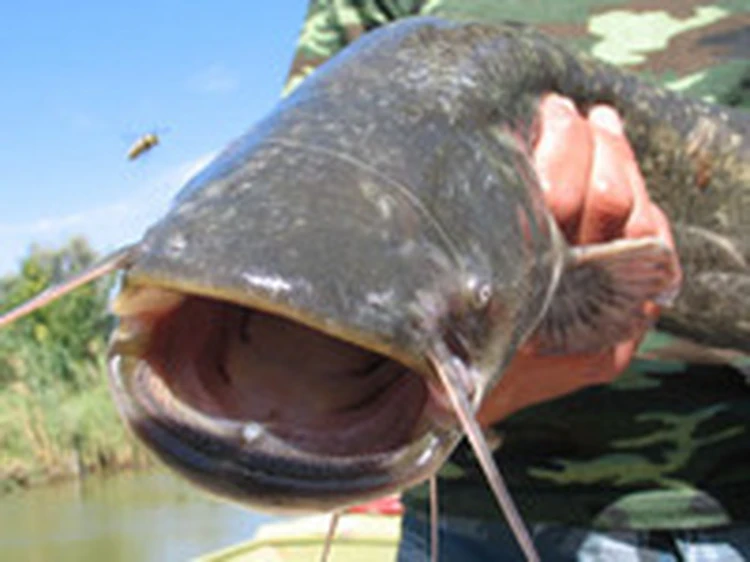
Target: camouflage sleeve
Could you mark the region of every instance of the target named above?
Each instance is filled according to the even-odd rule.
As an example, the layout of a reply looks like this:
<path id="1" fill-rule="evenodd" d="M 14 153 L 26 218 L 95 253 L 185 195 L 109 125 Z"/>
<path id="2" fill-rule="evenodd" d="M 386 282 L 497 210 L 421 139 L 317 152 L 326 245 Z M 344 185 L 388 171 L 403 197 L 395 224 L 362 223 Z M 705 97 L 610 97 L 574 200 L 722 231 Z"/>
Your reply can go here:
<path id="1" fill-rule="evenodd" d="M 395 19 L 418 14 L 438 16 L 450 19 L 469 19 L 487 22 L 511 20 L 527 22 L 594 55 L 600 59 L 636 72 L 671 89 L 719 103 L 750 108 L 750 60 L 748 46 L 750 34 L 750 12 L 747 0 L 693 0 L 686 2 L 666 0 L 537 0 L 528 3 L 511 0 L 311 0 L 294 61 L 285 90 L 286 94 L 315 68 L 364 32 Z"/>
<path id="2" fill-rule="evenodd" d="M 288 93 L 318 66 L 361 35 L 371 29 L 400 18 L 418 13 L 425 0 L 311 0 L 297 46 L 291 69 L 287 78 L 284 89 L 284 96 Z"/>

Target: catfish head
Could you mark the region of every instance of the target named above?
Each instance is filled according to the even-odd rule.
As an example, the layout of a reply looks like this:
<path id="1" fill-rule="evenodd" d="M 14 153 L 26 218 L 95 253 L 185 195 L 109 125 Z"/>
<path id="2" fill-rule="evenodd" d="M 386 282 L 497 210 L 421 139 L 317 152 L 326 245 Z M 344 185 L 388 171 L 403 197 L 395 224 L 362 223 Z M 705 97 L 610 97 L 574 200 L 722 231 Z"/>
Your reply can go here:
<path id="1" fill-rule="evenodd" d="M 472 257 L 454 240 L 450 224 L 442 223 L 417 191 L 347 152 L 322 149 L 313 136 L 326 133 L 313 122 L 304 140 L 304 118 L 290 120 L 296 132 L 279 125 L 278 115 L 249 136 L 187 186 L 170 213 L 150 229 L 129 256 L 121 291 L 111 305 L 120 322 L 111 339 L 110 372 L 116 402 L 131 428 L 160 458 L 196 483 L 224 497 L 270 510 L 327 510 L 361 502 L 409 487 L 435 473 L 460 438 L 461 431 L 431 358 L 438 348 L 465 364 L 471 375 L 460 382 L 475 408 L 535 314 L 539 314 L 551 285 L 552 264 L 542 268 L 542 240 L 518 240 L 510 266 L 497 272 L 470 264 Z"/>

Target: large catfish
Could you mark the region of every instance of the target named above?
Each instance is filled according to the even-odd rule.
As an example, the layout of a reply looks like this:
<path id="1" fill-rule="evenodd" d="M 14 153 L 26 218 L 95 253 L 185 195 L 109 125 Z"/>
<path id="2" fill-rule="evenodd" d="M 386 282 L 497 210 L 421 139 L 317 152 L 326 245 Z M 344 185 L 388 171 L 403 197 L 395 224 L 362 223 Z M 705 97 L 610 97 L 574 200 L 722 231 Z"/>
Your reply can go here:
<path id="1" fill-rule="evenodd" d="M 472 416 L 520 345 L 532 337 L 548 354 L 596 351 L 628 337 L 644 325 L 644 302 L 669 297 L 674 291 L 675 257 L 661 240 L 651 238 L 568 248 L 545 205 L 529 158 L 539 98 L 548 91 L 569 96 L 584 110 L 593 103 L 610 103 L 620 110 L 651 195 L 671 217 L 685 274 L 683 292 L 664 316 L 664 326 L 703 345 L 750 349 L 750 120 L 746 114 L 677 96 L 606 65 L 576 55 L 532 29 L 517 25 L 493 26 L 414 18 L 372 32 L 320 68 L 275 110 L 184 187 L 169 213 L 136 242 L 92 271 L 0 320 L 3 324 L 105 271 L 123 269 L 123 288 L 111 307 L 120 320 L 110 346 L 111 382 L 120 411 L 137 435 L 163 460 L 196 483 L 220 495 L 258 507 L 290 510 L 335 509 L 408 487 L 434 474 L 467 428 L 501 499 L 500 479 Z"/>

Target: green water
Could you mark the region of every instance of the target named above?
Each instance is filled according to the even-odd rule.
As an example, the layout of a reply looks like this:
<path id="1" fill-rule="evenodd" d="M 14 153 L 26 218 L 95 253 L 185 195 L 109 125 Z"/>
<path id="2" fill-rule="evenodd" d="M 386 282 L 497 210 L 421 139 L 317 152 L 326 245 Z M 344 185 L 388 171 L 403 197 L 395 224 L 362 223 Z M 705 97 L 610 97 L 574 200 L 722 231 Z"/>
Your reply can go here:
<path id="1" fill-rule="evenodd" d="M 0 559 L 4 562 L 88 562 L 92 561 L 113 562 L 166 562 L 188 560 L 197 555 L 221 548 L 251 537 L 258 525 L 270 521 L 272 517 L 256 514 L 206 497 L 173 476 L 163 472 L 132 472 L 108 476 L 93 476 L 81 481 L 33 489 L 0 498 Z"/>

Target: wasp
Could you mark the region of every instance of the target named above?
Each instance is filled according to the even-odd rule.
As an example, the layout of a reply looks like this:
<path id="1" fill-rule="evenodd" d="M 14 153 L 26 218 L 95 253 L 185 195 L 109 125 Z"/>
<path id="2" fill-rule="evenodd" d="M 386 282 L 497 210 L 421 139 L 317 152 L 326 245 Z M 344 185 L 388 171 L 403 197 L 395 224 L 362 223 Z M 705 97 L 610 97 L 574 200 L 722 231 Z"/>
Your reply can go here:
<path id="1" fill-rule="evenodd" d="M 160 140 L 158 134 L 151 132 L 153 133 L 148 133 L 140 137 L 136 142 L 132 144 L 127 153 L 128 160 L 135 160 L 145 153 L 149 151 L 157 145 L 159 144 Z"/>

